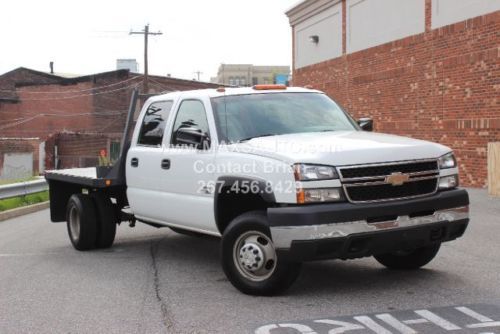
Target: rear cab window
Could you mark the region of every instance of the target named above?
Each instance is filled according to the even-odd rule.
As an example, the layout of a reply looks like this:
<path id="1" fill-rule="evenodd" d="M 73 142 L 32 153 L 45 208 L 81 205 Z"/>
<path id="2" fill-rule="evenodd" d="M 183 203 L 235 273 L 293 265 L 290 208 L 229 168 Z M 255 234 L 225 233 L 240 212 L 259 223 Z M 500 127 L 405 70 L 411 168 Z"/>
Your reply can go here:
<path id="1" fill-rule="evenodd" d="M 165 133 L 166 124 L 174 102 L 171 100 L 165 101 L 153 102 L 147 109 L 143 118 L 137 142 L 138 145 L 160 147 Z"/>

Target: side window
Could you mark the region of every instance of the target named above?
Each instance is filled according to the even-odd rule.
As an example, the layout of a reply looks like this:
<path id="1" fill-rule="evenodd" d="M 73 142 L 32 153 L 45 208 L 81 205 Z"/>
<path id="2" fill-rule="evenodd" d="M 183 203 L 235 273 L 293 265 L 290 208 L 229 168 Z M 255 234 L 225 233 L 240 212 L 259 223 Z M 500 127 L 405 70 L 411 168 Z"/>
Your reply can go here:
<path id="1" fill-rule="evenodd" d="M 202 102 L 198 100 L 184 100 L 181 104 L 177 113 L 173 128 L 172 135 L 172 144 L 176 145 L 181 144 L 185 144 L 177 141 L 176 136 L 179 129 L 188 128 L 192 129 L 194 131 L 209 137 L 209 128 L 205 108 Z"/>
<path id="2" fill-rule="evenodd" d="M 162 141 L 165 130 L 165 126 L 168 119 L 169 114 L 173 104 L 173 101 L 164 101 L 160 102 L 155 102 L 150 105 L 147 110 L 143 119 L 140 131 L 138 140 L 138 144 L 142 145 L 155 146 L 161 146 Z"/>

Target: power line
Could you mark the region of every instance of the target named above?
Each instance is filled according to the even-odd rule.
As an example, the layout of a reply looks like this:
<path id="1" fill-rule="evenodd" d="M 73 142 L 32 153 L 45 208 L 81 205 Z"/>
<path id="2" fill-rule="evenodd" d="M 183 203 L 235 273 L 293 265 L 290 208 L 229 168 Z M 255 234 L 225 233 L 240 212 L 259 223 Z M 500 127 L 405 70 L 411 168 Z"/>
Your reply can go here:
<path id="1" fill-rule="evenodd" d="M 29 117 L 17 122 L 7 124 L 0 126 L 0 130 L 1 130 L 17 126 L 31 121 L 37 119 L 41 117 L 74 117 L 85 116 L 106 117 L 122 115 L 126 114 L 129 111 L 124 111 L 120 112 L 107 112 L 109 113 L 101 112 L 90 112 L 74 114 L 58 114 L 44 113 L 38 114 L 32 117 Z"/>
<path id="2" fill-rule="evenodd" d="M 148 94 L 149 92 L 148 79 L 148 39 L 149 35 L 160 35 L 164 34 L 160 31 L 156 32 L 150 32 L 149 29 L 149 24 L 147 24 L 144 29 L 143 31 L 130 31 L 130 35 L 138 34 L 143 35 L 144 35 L 144 84 L 143 89 L 144 87 L 144 93 Z"/>
<path id="3" fill-rule="evenodd" d="M 107 88 L 126 83 L 127 82 L 134 80 L 141 79 L 140 76 L 136 76 L 122 81 L 107 85 L 103 86 L 80 90 L 64 91 L 28 91 L 20 90 L 22 91 L 16 90 L 0 90 L 0 92 L 17 93 L 21 92 L 31 94 L 59 94 L 76 93 L 80 93 L 94 90 L 98 90 Z"/>
<path id="4" fill-rule="evenodd" d="M 141 84 L 134 84 L 136 85 L 131 85 L 129 86 L 116 89 L 103 92 L 99 92 L 87 94 L 76 95 L 70 96 L 66 96 L 55 98 L 48 98 L 28 99 L 23 99 L 21 100 L 22 102 L 27 101 L 52 101 L 61 100 L 72 99 L 82 97 L 100 95 L 107 94 L 119 91 L 137 87 Z"/>
<path id="5" fill-rule="evenodd" d="M 151 78 L 149 78 L 150 83 L 151 82 L 157 87 L 161 88 L 163 91 L 160 93 L 171 92 L 176 91 L 172 89 L 166 84 L 162 83 L 161 83 Z"/>

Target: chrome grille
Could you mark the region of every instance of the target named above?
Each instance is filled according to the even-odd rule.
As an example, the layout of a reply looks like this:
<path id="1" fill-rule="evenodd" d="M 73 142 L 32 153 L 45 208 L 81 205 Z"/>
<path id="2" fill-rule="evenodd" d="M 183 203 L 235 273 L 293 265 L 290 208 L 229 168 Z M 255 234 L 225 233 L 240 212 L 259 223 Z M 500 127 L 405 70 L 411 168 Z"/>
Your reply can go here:
<path id="1" fill-rule="evenodd" d="M 340 167 L 338 169 L 341 180 L 347 199 L 353 203 L 373 202 L 406 199 L 420 197 L 434 194 L 437 190 L 438 184 L 439 170 L 438 165 L 436 160 L 423 160 L 417 161 L 390 163 Z M 387 177 L 396 174 L 404 174 L 409 179 L 402 184 L 394 185 L 388 182 Z"/>
<path id="2" fill-rule="evenodd" d="M 384 177 L 390 175 L 391 173 L 398 172 L 412 174 L 433 171 L 437 171 L 438 167 L 436 159 L 429 161 L 425 161 L 401 163 L 395 163 L 379 165 L 369 165 L 357 167 L 356 166 L 340 168 L 342 180 L 352 179 L 357 179 L 369 177 L 371 178 L 376 177 Z"/>

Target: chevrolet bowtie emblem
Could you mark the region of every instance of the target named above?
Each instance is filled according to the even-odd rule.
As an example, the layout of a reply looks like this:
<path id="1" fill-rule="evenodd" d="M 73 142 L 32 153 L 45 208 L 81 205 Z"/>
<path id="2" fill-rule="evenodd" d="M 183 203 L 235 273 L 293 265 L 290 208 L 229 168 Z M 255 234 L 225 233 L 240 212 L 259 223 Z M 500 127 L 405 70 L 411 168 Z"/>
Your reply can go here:
<path id="1" fill-rule="evenodd" d="M 390 184 L 394 186 L 400 186 L 402 185 L 410 179 L 409 175 L 400 173 L 401 172 L 395 172 L 385 178 L 385 182 Z"/>

